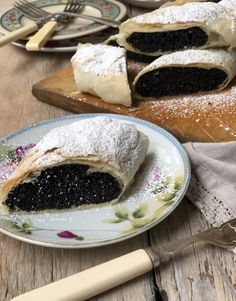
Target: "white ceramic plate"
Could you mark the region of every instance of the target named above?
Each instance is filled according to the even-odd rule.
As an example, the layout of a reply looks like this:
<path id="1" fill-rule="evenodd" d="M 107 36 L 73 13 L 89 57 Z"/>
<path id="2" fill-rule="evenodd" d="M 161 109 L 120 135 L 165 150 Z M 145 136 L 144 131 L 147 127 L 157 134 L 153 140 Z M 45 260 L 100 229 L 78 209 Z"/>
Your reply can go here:
<path id="1" fill-rule="evenodd" d="M 117 1 L 113 0 L 85 0 L 85 8 L 82 12 L 85 14 L 117 21 L 121 20 L 126 14 L 127 9 L 125 5 Z M 78 18 L 71 23 L 65 27 L 59 26 L 58 30 L 54 35 L 51 40 L 63 40 L 71 38 L 79 37 L 91 34 L 102 30 L 108 27 L 91 21 L 86 20 Z M 16 30 L 27 24 L 33 23 L 32 21 L 25 17 L 23 15 L 20 11 L 15 8 L 11 8 L 1 15 L 0 20 L 0 28 L 2 32 L 6 34 Z M 32 2 L 47 11 L 54 13 L 55 12 L 62 12 L 68 0 L 37 0 Z"/>
<path id="2" fill-rule="evenodd" d="M 3 233 L 20 240 L 34 244 L 52 247 L 65 248 L 82 248 L 98 246 L 109 244 L 124 240 L 144 232 L 157 224 L 170 214 L 180 202 L 184 195 L 188 186 L 190 175 L 190 167 L 188 158 L 180 143 L 170 134 L 163 129 L 143 120 L 119 115 L 106 115 L 112 118 L 135 124 L 137 128 L 146 134 L 150 140 L 150 147 L 144 163 L 138 172 L 133 183 L 119 203 L 113 205 L 107 204 L 97 208 L 65 210 L 60 211 L 29 214 L 8 215 L 0 208 L 0 229 Z M 82 114 L 68 116 L 42 122 L 23 129 L 7 137 L 0 140 L 0 182 L 4 182 L 30 148 L 50 130 L 56 127 L 86 118 L 92 118 L 101 114 Z"/>

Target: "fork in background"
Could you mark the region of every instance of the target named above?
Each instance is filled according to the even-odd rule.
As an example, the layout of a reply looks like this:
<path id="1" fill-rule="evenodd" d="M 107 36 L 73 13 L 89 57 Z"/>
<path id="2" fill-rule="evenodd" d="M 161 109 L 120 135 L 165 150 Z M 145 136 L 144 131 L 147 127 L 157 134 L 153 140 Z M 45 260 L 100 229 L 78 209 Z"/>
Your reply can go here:
<path id="1" fill-rule="evenodd" d="M 36 34 L 27 42 L 26 47 L 27 51 L 36 51 L 40 50 L 51 37 L 56 30 L 59 22 L 68 23 L 72 21 L 75 17 L 59 16 L 52 17 L 50 21 L 44 24 L 42 28 L 40 28 Z M 21 0 L 18 2 L 16 2 L 14 6 L 23 11 L 26 17 L 33 19 L 48 17 L 49 13 L 39 8 L 26 0 Z M 70 13 L 81 12 L 84 7 L 83 1 L 79 0 L 68 0 L 63 12 Z"/>
<path id="2" fill-rule="evenodd" d="M 65 16 L 68 17 L 80 18 L 90 20 L 109 27 L 117 28 L 119 27 L 121 23 L 120 21 L 110 20 L 104 18 L 96 17 L 89 15 L 73 13 L 63 12 L 54 13 L 50 13 L 39 8 L 37 8 L 38 10 L 33 13 L 31 10 L 29 15 L 29 10 L 28 8 L 26 12 L 25 10 L 25 6 L 24 9 L 20 9 L 21 12 L 30 19 L 34 21 L 31 24 L 23 26 L 22 27 L 11 32 L 1 37 L 0 38 L 0 47 L 4 46 L 19 39 L 23 38 L 28 35 L 35 32 L 48 21 L 52 19 L 54 17 L 60 17 L 60 22 L 66 22 Z"/>

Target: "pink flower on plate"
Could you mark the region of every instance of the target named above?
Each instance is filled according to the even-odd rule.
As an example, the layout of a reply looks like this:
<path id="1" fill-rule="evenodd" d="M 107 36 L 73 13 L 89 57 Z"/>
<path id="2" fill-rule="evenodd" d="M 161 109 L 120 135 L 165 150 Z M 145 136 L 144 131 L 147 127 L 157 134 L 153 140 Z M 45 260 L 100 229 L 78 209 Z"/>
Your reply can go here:
<path id="1" fill-rule="evenodd" d="M 27 144 L 29 145 L 20 146 L 16 148 L 16 157 L 18 161 L 19 159 L 19 161 L 28 154 L 28 152 L 36 145 L 34 144 Z"/>
<path id="2" fill-rule="evenodd" d="M 63 231 L 58 233 L 57 232 L 57 236 L 61 237 L 59 238 L 71 239 L 82 240 L 84 239 L 83 236 L 79 236 L 69 231 Z"/>
<path id="3" fill-rule="evenodd" d="M 0 183 L 2 183 L 6 181 L 16 168 L 18 163 L 13 160 L 9 160 L 7 161 L 6 161 L 2 163 L 0 163 Z"/>
<path id="4" fill-rule="evenodd" d="M 77 237 L 78 236 L 73 233 L 69 231 L 64 231 L 56 234 L 58 235 L 58 236 L 62 238 L 68 238 L 69 239 Z"/>
<path id="5" fill-rule="evenodd" d="M 154 168 L 153 175 L 153 179 L 155 182 L 159 182 L 161 178 L 162 174 L 162 173 L 159 166 L 157 166 Z"/>
<path id="6" fill-rule="evenodd" d="M 2 162 L 0 164 L 0 184 L 6 181 L 9 177 L 14 171 L 19 163 L 23 157 L 25 157 L 28 153 L 35 145 L 36 144 L 30 144 L 26 145 L 20 146 L 15 149 L 13 153 L 12 152 L 4 154 L 6 157 L 6 159 Z"/>

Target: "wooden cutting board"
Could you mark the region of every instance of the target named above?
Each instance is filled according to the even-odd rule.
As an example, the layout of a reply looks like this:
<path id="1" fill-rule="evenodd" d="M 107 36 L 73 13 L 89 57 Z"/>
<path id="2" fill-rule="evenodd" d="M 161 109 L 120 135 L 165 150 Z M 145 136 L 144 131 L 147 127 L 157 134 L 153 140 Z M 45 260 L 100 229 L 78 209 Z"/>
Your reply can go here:
<path id="1" fill-rule="evenodd" d="M 33 95 L 39 100 L 75 113 L 112 113 L 132 116 L 149 121 L 166 129 L 182 142 L 190 141 L 215 142 L 236 140 L 236 80 L 227 88 L 223 91 L 215 93 L 198 94 L 193 96 L 169 97 L 162 98 L 159 100 L 153 99 L 142 101 L 134 99 L 132 108 L 127 108 L 121 105 L 113 105 L 106 103 L 97 97 L 83 93 L 83 94 L 76 93 L 76 89 L 74 81 L 72 67 L 62 70 L 35 84 L 32 89 Z M 131 83 L 137 72 L 143 68 L 144 64 L 129 61 L 128 68 L 129 79 Z"/>

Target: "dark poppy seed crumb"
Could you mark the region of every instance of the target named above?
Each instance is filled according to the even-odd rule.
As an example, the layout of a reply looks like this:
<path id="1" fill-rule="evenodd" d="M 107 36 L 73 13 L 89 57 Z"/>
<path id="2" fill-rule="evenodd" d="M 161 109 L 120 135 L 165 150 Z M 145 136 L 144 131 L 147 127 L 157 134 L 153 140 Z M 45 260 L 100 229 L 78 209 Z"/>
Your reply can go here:
<path id="1" fill-rule="evenodd" d="M 27 211 L 33 211 L 51 209 L 64 209 L 85 204 L 98 204 L 110 201 L 118 197 L 121 191 L 120 185 L 114 177 L 107 173 L 97 172 L 88 173 L 89 165 L 69 164 L 54 167 L 45 170 L 37 177 L 33 183 L 24 183 L 20 184 L 10 192 L 6 201 L 5 204 L 11 211 L 16 211 L 20 210 Z"/>
<path id="2" fill-rule="evenodd" d="M 116 40 L 117 39 L 114 39 L 109 41 L 108 40 L 107 45 L 112 46 L 119 47 L 119 45 Z"/>
<path id="3" fill-rule="evenodd" d="M 207 43 L 208 39 L 207 34 L 203 30 L 198 27 L 190 27 L 192 28 L 178 30 L 159 32 L 134 32 L 128 37 L 127 42 L 135 49 L 137 49 L 143 52 L 151 53 L 159 51 L 163 52 L 167 52 L 185 49 L 196 47 L 199 47 Z"/>
<path id="4" fill-rule="evenodd" d="M 127 58 L 129 59 L 137 62 L 150 63 L 152 62 L 160 56 L 150 56 L 139 54 L 129 51 L 127 51 Z"/>
<path id="5" fill-rule="evenodd" d="M 127 50 L 127 58 L 134 61 L 138 62 L 149 63 L 153 62 L 153 61 L 159 57 L 156 56 L 151 56 L 139 54 L 132 52 Z M 120 47 L 118 43 L 117 44 L 116 40 L 112 40 L 108 42 L 108 45 L 113 46 Z"/>
<path id="6" fill-rule="evenodd" d="M 207 69 L 192 67 L 170 67 L 168 68 L 162 68 L 148 72 L 141 76 L 137 82 L 135 86 L 135 91 L 140 95 L 144 97 L 156 97 L 169 96 L 187 94 L 191 94 L 199 92 L 208 91 L 217 89 L 227 78 L 227 74 L 223 71 L 215 68 L 211 69 Z"/>

